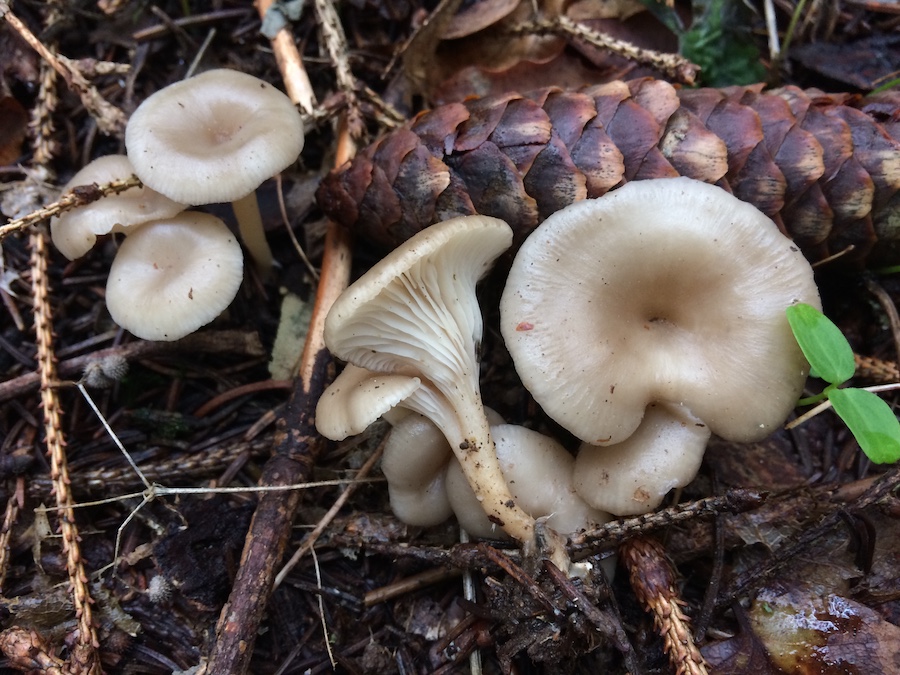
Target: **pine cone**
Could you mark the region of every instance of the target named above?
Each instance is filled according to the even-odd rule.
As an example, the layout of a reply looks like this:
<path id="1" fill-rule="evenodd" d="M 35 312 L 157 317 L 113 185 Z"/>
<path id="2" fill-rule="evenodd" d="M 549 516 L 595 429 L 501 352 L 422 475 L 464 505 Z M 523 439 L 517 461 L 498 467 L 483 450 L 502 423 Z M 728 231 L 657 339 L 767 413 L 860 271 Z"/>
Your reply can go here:
<path id="1" fill-rule="evenodd" d="M 503 218 L 514 228 L 518 243 L 550 214 L 576 200 L 599 196 L 629 180 L 685 175 L 718 185 L 767 213 L 815 261 L 846 250 L 843 261 L 900 262 L 900 93 L 867 98 L 787 87 L 762 93 L 762 85 L 721 89 L 676 90 L 663 80 L 642 79 L 625 82 L 617 81 L 577 91 L 545 89 L 524 94 L 510 93 L 445 105 L 426 112 L 366 148 L 357 157 L 325 178 L 316 195 L 324 212 L 379 248 L 392 249 L 424 227 L 449 217 L 477 213 Z"/>

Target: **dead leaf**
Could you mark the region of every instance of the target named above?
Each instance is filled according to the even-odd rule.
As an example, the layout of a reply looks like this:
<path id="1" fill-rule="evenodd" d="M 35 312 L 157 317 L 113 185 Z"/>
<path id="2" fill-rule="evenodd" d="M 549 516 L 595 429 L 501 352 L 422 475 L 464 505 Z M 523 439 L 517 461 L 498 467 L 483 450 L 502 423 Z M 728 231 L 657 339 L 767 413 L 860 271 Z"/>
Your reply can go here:
<path id="1" fill-rule="evenodd" d="M 12 96 L 0 96 L 0 166 L 14 163 L 22 155 L 22 145 L 26 136 L 28 120 L 28 114 L 24 107 Z"/>
<path id="2" fill-rule="evenodd" d="M 898 63 L 900 63 L 900 35 L 894 34 L 872 36 L 846 43 L 815 42 L 792 48 L 790 56 L 812 71 L 848 86 L 867 91 L 896 76 Z"/>
<path id="3" fill-rule="evenodd" d="M 469 36 L 490 26 L 509 15 L 520 4 L 520 0 L 478 0 L 464 5 L 455 15 L 444 30 L 441 36 L 444 40 L 456 39 Z"/>
<path id="4" fill-rule="evenodd" d="M 646 10 L 646 6 L 639 0 L 578 0 L 567 9 L 566 15 L 574 21 L 582 21 L 594 19 L 617 19 L 624 20 Z"/>
<path id="5" fill-rule="evenodd" d="M 900 628 L 883 620 L 876 612 L 852 600 L 833 594 L 819 594 L 803 586 L 792 586 L 786 589 L 765 589 L 758 594 L 750 610 L 750 621 L 754 631 L 764 644 L 774 664 L 784 672 L 800 675 L 850 675 L 861 673 L 868 675 L 892 674 L 900 671 Z"/>

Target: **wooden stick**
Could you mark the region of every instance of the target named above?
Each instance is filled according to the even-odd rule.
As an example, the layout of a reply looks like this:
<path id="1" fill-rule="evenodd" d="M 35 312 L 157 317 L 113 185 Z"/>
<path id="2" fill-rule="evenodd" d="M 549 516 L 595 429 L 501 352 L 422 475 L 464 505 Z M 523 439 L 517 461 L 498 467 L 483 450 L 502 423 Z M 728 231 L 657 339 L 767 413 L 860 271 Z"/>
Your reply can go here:
<path id="1" fill-rule="evenodd" d="M 321 274 L 311 321 L 293 391 L 276 428 L 273 455 L 264 468 L 260 484 L 266 486 L 289 485 L 304 481 L 310 474 L 324 443 L 314 427 L 315 405 L 333 375 L 330 355 L 324 345 L 323 331 L 325 317 L 333 302 L 348 285 L 351 259 L 349 239 L 341 227 L 329 220 L 326 232 Z M 297 491 L 263 493 L 257 506 L 245 543 L 240 566 L 228 601 L 222 610 L 216 629 L 216 642 L 201 672 L 239 675 L 248 672 L 256 636 L 272 589 L 276 572 L 284 554 L 300 497 Z M 306 84 L 294 81 L 303 70 L 302 60 L 292 40 L 279 39 L 272 43 L 289 94 L 296 103 L 301 103 Z M 353 156 L 355 148 L 345 117 L 341 117 L 335 165 L 342 164 Z M 271 2 L 259 2 L 259 11 L 263 14 Z"/>

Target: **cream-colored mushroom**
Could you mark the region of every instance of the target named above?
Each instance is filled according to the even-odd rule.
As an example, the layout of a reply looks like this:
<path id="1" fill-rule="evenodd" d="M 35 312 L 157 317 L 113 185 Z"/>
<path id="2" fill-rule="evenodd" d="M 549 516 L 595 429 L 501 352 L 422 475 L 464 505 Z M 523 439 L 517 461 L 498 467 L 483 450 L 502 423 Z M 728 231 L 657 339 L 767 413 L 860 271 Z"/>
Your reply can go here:
<path id="1" fill-rule="evenodd" d="M 453 515 L 445 485 L 445 478 L 448 466 L 459 466 L 454 460 L 454 454 L 446 438 L 433 422 L 419 414 L 412 413 L 391 422 L 392 428 L 385 442 L 381 465 L 382 471 L 387 479 L 391 507 L 395 515 L 402 521 L 410 525 L 429 526 L 439 524 Z M 489 408 L 485 408 L 485 413 L 492 428 L 503 421 L 497 413 Z M 488 518 L 473 495 L 475 507 L 484 519 Z"/>
<path id="2" fill-rule="evenodd" d="M 329 312 L 325 326 L 325 341 L 330 350 L 341 359 L 375 372 L 418 378 L 421 384 L 403 402 L 404 406 L 429 418 L 444 434 L 488 517 L 515 538 L 527 544 L 532 542 L 534 520 L 517 505 L 503 479 L 481 398 L 477 355 L 483 326 L 474 286 L 512 241 L 512 230 L 501 220 L 480 216 L 470 216 L 442 222 L 419 233 L 370 269 L 338 298 Z"/>
<path id="3" fill-rule="evenodd" d="M 69 259 L 74 260 L 84 255 L 95 245 L 97 237 L 112 232 L 125 232 L 145 222 L 172 217 L 186 208 L 184 204 L 176 202 L 146 186 L 132 188 L 116 195 L 111 195 L 64 213 L 51 219 L 50 226 L 53 244 Z M 128 178 L 135 172 L 126 155 L 107 155 L 96 159 L 85 166 L 72 177 L 62 189 L 63 195 L 77 186 L 107 183 Z"/>
<path id="4" fill-rule="evenodd" d="M 624 441 L 638 428 L 648 404 L 655 402 L 682 404 L 720 436 L 737 441 L 755 440 L 772 432 L 788 416 L 804 386 L 809 367 L 791 332 L 784 310 L 798 301 L 821 306 L 812 270 L 795 245 L 761 212 L 717 187 L 686 178 L 634 181 L 600 198 L 578 202 L 550 216 L 529 236 L 515 258 L 501 301 L 501 331 L 525 386 L 549 415 L 588 444 L 609 445 Z"/>
<path id="5" fill-rule="evenodd" d="M 710 434 L 709 428 L 682 406 L 665 403 L 649 404 L 639 428 L 627 439 L 612 446 L 598 446 L 582 443 L 574 462 L 574 488 L 580 497 L 594 508 L 620 516 L 640 515 L 656 509 L 670 490 L 687 485 L 698 473 Z"/>
<path id="6" fill-rule="evenodd" d="M 127 237 L 119 249 L 111 267 L 107 283 L 106 300 L 110 314 L 115 321 L 138 337 L 149 340 L 173 341 L 185 336 L 216 318 L 234 299 L 243 278 L 243 254 L 234 236 L 221 220 L 209 214 L 193 212 L 183 212 L 174 218 L 145 224 Z"/>
<path id="7" fill-rule="evenodd" d="M 126 128 L 125 144 L 136 174 L 147 186 L 179 202 L 195 205 L 222 202 L 232 202 L 243 241 L 263 274 L 271 269 L 273 257 L 265 236 L 255 191 L 263 182 L 294 162 L 302 150 L 304 135 L 300 115 L 288 97 L 268 83 L 250 75 L 229 69 L 214 69 L 165 87 L 143 101 L 130 118 Z"/>
<path id="8" fill-rule="evenodd" d="M 555 440 L 519 425 L 501 424 L 491 427 L 502 472 L 514 497 L 526 512 L 534 518 L 545 518 L 548 525 L 558 532 L 565 535 L 596 527 L 610 520 L 609 514 L 593 508 L 575 490 L 573 480 L 574 458 Z M 461 526 L 474 537 L 497 537 L 497 527 L 487 518 L 457 464 L 451 463 L 447 466 L 445 483 L 449 503 Z"/>
<path id="9" fill-rule="evenodd" d="M 803 388 L 809 368 L 786 321 L 785 308 L 800 301 L 821 307 L 811 267 L 794 244 L 760 211 L 716 187 L 684 177 L 632 182 L 600 198 L 576 203 L 550 216 L 530 235 L 517 254 L 501 300 L 501 330 L 522 381 L 546 412 L 587 444 L 606 448 L 580 449 L 576 472 L 577 491 L 593 506 L 625 515 L 652 509 L 671 486 L 687 483 L 697 471 L 708 431 L 737 442 L 759 439 L 774 431 L 792 410 Z M 654 436 L 669 455 L 647 455 Z M 682 422 L 662 426 L 659 416 L 664 410 Z M 605 497 L 598 496 L 593 478 L 613 492 Z M 681 453 L 685 466 L 666 463 Z M 659 404 L 654 414 L 644 413 L 652 404 Z M 679 454 L 672 446 L 679 442 L 685 445 Z M 688 430 L 693 421 L 706 427 Z"/>
<path id="10" fill-rule="evenodd" d="M 418 389 L 421 383 L 419 378 L 396 374 L 385 374 L 371 371 L 350 363 L 320 397 L 316 409 L 316 425 L 319 433 L 332 440 L 340 440 L 363 432 L 368 426 L 391 410 Z"/>

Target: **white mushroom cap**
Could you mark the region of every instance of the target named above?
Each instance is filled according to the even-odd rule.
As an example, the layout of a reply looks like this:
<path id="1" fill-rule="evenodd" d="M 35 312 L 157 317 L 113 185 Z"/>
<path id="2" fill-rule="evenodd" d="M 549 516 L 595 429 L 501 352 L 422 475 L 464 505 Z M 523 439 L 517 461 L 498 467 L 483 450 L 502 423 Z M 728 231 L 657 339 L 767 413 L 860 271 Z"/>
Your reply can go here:
<path id="1" fill-rule="evenodd" d="M 511 245 L 512 231 L 504 221 L 484 216 L 470 216 L 448 220 L 423 230 L 376 264 L 337 299 L 326 317 L 324 335 L 327 346 L 339 358 L 373 371 L 419 378 L 422 384 L 404 401 L 405 406 L 428 417 L 441 429 L 461 464 L 468 479 L 488 515 L 519 541 L 531 542 L 534 521 L 515 504 L 502 477 L 481 400 L 477 354 L 483 326 L 475 291 L 476 282 L 484 275 L 498 255 Z"/>
<path id="2" fill-rule="evenodd" d="M 97 237 L 112 232 L 126 232 L 131 228 L 149 221 L 171 217 L 187 208 L 184 204 L 178 203 L 143 185 L 115 195 L 111 195 L 52 218 L 50 224 L 52 240 L 57 249 L 70 260 L 83 256 L 94 246 Z M 107 183 L 128 178 L 134 171 L 127 157 L 123 155 L 109 155 L 95 159 L 77 172 L 62 189 L 63 195 L 76 186 Z"/>
<path id="3" fill-rule="evenodd" d="M 529 515 L 535 518 L 547 518 L 547 524 L 559 533 L 568 534 L 595 527 L 611 520 L 609 514 L 592 508 L 575 490 L 573 483 L 574 458 L 554 440 L 535 431 L 516 425 L 503 424 L 491 427 L 501 468 L 515 499 Z M 449 502 L 462 528 L 475 537 L 497 537 L 499 533 L 495 525 L 488 519 L 456 463 L 450 463 L 446 472 L 446 489 Z"/>
<path id="4" fill-rule="evenodd" d="M 343 371 L 326 390 L 317 402 L 315 423 L 318 430 L 325 437 L 334 440 L 342 440 L 349 436 L 361 433 L 372 423 L 411 395 L 420 385 L 420 378 L 378 373 L 348 363 Z"/>
<path id="5" fill-rule="evenodd" d="M 136 336 L 148 340 L 172 341 L 181 338 L 213 320 L 232 302 L 239 288 L 243 273 L 243 255 L 235 237 L 221 220 L 211 215 L 197 212 L 184 212 L 175 218 L 145 224 L 125 239 L 111 266 L 106 291 L 107 306 L 113 319 Z"/>
<path id="6" fill-rule="evenodd" d="M 627 439 L 617 444 L 604 447 L 582 444 L 575 460 L 574 486 L 579 495 L 594 508 L 620 516 L 638 515 L 654 510 L 671 489 L 687 485 L 698 473 L 710 434 L 709 428 L 682 406 L 670 404 L 650 404 L 638 429 Z"/>
<path id="7" fill-rule="evenodd" d="M 179 202 L 197 204 L 234 201 L 249 194 L 265 181 L 294 162 L 302 149 L 304 137 L 300 115 L 287 96 L 263 80 L 235 70 L 215 69 L 171 85 L 150 96 L 135 110 L 126 127 L 125 141 L 128 154 L 138 176 L 145 184 Z"/>
<path id="8" fill-rule="evenodd" d="M 530 235 L 516 256 L 501 302 L 501 330 L 524 384 L 547 413 L 585 442 L 598 445 L 620 443 L 638 428 L 647 405 L 655 401 L 683 404 L 715 433 L 730 440 L 746 441 L 767 436 L 786 418 L 802 391 L 809 368 L 789 328 L 784 309 L 798 301 L 821 306 L 812 270 L 795 245 L 761 212 L 718 188 L 687 178 L 634 181 L 600 198 L 577 202 L 550 216 Z"/>

